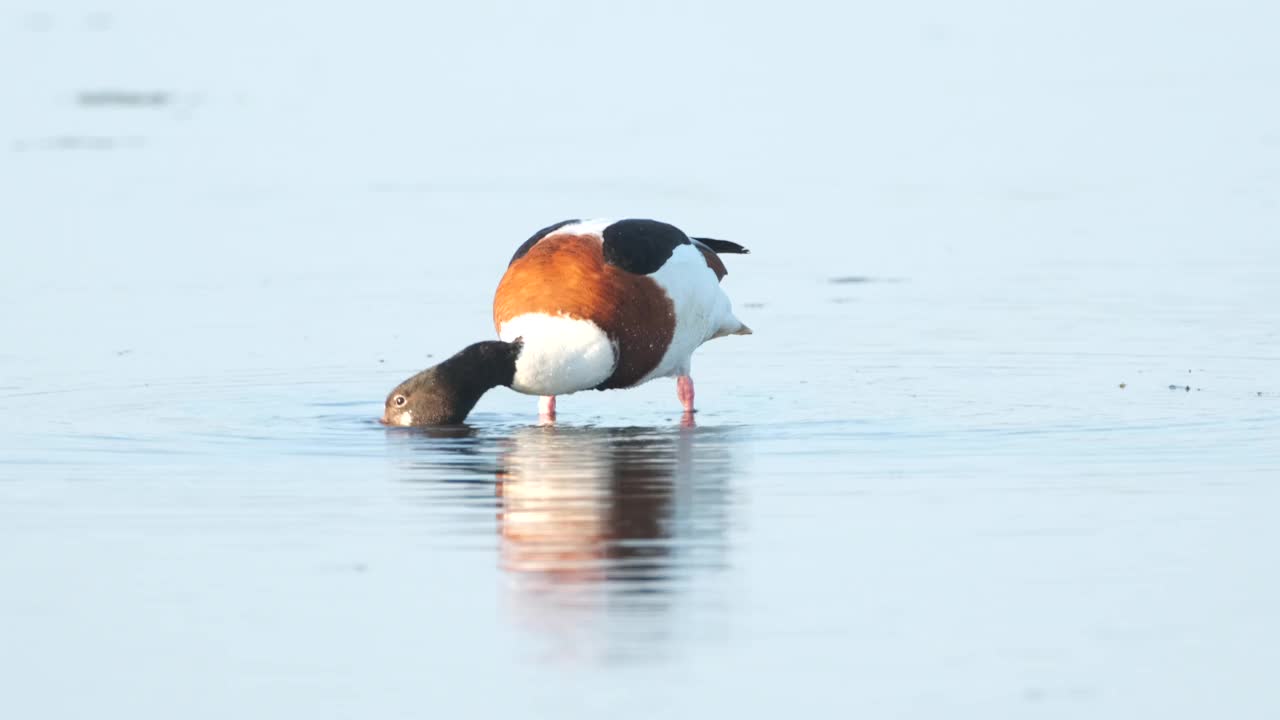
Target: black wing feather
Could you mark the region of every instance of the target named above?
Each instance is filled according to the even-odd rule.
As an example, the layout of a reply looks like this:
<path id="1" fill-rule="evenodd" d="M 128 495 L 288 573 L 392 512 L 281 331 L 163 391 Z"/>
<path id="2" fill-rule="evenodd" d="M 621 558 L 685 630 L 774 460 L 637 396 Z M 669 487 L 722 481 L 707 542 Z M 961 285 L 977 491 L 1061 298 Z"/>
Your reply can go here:
<path id="1" fill-rule="evenodd" d="M 730 241 L 699 237 L 692 240 L 707 247 L 718 254 L 750 254 L 749 249 Z"/>

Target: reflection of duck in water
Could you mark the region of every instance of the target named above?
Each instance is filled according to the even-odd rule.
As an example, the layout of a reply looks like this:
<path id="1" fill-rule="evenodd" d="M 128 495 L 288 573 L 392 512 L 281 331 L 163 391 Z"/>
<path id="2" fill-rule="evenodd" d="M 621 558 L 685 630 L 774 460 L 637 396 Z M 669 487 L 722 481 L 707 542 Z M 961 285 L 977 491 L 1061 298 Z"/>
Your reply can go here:
<path id="1" fill-rule="evenodd" d="M 583 593 L 620 598 L 645 596 L 649 602 L 672 591 L 673 581 L 690 575 L 694 570 L 719 565 L 724 530 L 725 492 L 730 469 L 728 449 L 713 432 L 545 427 L 517 430 L 500 462 L 498 492 L 501 497 L 500 525 L 502 565 L 531 590 L 571 595 L 580 605 Z"/>
<path id="2" fill-rule="evenodd" d="M 486 391 L 500 385 L 540 397 L 541 415 L 555 417 L 555 396 L 587 390 L 633 387 L 660 377 L 676 377 L 679 398 L 687 414 L 694 410 L 694 393 L 690 370 L 692 352 L 712 338 L 752 332 L 733 313 L 730 300 L 718 284 L 727 272 L 719 253 L 746 253 L 746 249 L 732 242 L 690 237 L 673 225 L 649 220 L 591 221 L 571 220 L 555 224 L 536 233 L 516 251 L 494 297 L 494 321 L 500 340 L 474 343 L 449 359 L 404 381 L 387 396 L 382 422 L 396 426 L 461 423 Z"/>

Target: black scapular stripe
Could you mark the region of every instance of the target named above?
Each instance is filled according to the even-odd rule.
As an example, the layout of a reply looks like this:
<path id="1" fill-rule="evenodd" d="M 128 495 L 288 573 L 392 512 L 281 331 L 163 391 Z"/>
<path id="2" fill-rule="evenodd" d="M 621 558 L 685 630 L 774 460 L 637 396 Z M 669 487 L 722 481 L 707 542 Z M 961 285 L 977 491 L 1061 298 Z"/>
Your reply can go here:
<path id="1" fill-rule="evenodd" d="M 604 229 L 602 233 L 604 258 L 607 262 L 628 272 L 645 275 L 655 272 L 670 258 L 674 250 L 681 245 L 692 244 L 684 232 L 669 224 L 647 219 L 628 219 L 615 222 Z"/>
<path id="2" fill-rule="evenodd" d="M 541 229 L 535 233 L 518 248 L 512 257 L 509 266 L 529 252 L 535 244 L 548 235 L 561 228 L 567 225 L 579 222 L 579 219 L 569 219 L 554 224 Z"/>

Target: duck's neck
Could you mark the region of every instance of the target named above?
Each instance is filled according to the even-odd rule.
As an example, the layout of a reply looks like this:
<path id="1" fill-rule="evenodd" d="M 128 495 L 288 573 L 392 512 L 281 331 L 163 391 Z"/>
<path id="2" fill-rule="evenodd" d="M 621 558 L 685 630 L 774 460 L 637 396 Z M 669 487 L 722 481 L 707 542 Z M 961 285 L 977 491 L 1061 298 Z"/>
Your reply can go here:
<path id="1" fill-rule="evenodd" d="M 497 341 L 482 341 L 468 346 L 437 366 L 441 379 L 468 395 L 474 393 L 475 400 L 495 386 L 511 386 L 516 370 L 516 362 L 522 347 L 521 340 L 512 343 Z"/>
<path id="2" fill-rule="evenodd" d="M 467 347 L 440 363 L 424 370 L 403 382 L 388 397 L 384 422 L 401 425 L 428 425 L 460 423 L 464 420 L 484 393 L 495 386 L 512 384 L 516 370 L 516 360 L 520 355 L 522 344 L 519 339 L 512 343 L 493 341 L 476 343 Z"/>

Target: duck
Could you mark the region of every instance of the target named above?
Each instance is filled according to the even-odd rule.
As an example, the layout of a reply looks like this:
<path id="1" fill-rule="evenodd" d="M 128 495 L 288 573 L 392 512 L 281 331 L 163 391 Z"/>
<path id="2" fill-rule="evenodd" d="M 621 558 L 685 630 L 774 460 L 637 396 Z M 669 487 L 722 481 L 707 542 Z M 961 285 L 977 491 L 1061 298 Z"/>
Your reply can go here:
<path id="1" fill-rule="evenodd" d="M 747 248 L 729 241 L 690 236 L 672 224 L 649 219 L 595 220 L 569 219 L 540 229 L 517 248 L 495 290 L 492 319 L 499 339 L 478 342 L 401 382 L 386 396 L 382 423 L 393 426 L 448 425 L 462 423 L 485 393 L 499 385 L 538 398 L 538 417 L 555 421 L 557 397 L 584 391 L 633 388 L 659 378 L 673 378 L 685 419 L 696 411 L 691 362 L 694 351 L 708 340 L 753 333 L 735 314 L 721 283 L 728 271 L 721 255 L 750 253 Z"/>

